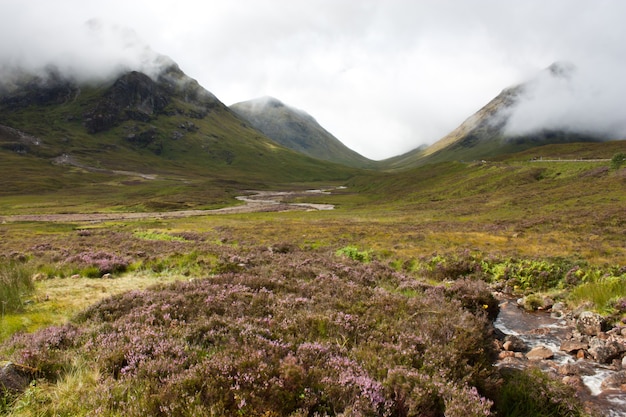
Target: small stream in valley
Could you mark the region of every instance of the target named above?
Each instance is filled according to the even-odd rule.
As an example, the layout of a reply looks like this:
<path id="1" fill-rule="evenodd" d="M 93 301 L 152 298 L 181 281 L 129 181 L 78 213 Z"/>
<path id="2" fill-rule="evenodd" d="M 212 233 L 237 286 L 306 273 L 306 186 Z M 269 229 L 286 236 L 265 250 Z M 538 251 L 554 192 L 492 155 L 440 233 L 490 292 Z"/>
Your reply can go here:
<path id="1" fill-rule="evenodd" d="M 583 401 L 590 403 L 601 410 L 602 415 L 610 417 L 626 416 L 626 392 L 619 390 L 603 390 L 601 387 L 603 380 L 618 371 L 588 359 L 578 359 L 574 356 L 560 350 L 561 343 L 567 339 L 572 330 L 565 319 L 552 317 L 548 312 L 536 312 L 530 313 L 518 307 L 516 300 L 505 299 L 500 302 L 500 313 L 495 323 L 495 327 L 507 335 L 515 335 L 525 342 L 528 351 L 538 346 L 545 346 L 553 352 L 553 358 L 539 361 L 529 361 L 524 358 L 507 358 L 498 362 L 498 366 L 505 366 L 523 368 L 533 364 L 537 365 L 546 372 L 562 375 L 558 370 L 566 364 L 575 364 L 580 371 L 580 377 L 583 383 L 579 390 L 579 394 Z"/>

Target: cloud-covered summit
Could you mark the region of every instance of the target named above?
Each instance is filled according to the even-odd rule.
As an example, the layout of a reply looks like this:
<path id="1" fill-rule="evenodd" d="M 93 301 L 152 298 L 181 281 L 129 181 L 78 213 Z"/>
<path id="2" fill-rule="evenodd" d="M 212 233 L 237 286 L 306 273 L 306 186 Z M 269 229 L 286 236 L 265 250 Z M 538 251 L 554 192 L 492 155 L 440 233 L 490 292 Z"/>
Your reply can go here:
<path id="1" fill-rule="evenodd" d="M 15 43 L 3 41 L 0 50 L 0 81 L 6 89 L 18 82 L 26 76 L 35 76 L 45 79 L 51 77 L 61 77 L 83 82 L 101 81 L 113 78 L 124 72 L 138 71 L 155 78 L 167 67 L 175 65 L 171 59 L 156 52 L 132 29 L 98 19 L 91 19 L 82 24 L 42 28 L 45 32 L 54 30 L 53 34 L 44 33 L 36 37 L 26 37 Z"/>
<path id="2" fill-rule="evenodd" d="M 512 106 L 505 110 L 507 120 L 504 131 L 507 136 L 518 136 L 527 135 L 542 131 L 558 131 L 596 135 L 616 139 L 626 138 L 626 82 L 614 82 L 620 78 L 615 74 L 606 74 L 610 67 L 584 65 L 580 66 L 569 62 L 559 62 L 552 65 L 532 79 L 522 85 Z"/>

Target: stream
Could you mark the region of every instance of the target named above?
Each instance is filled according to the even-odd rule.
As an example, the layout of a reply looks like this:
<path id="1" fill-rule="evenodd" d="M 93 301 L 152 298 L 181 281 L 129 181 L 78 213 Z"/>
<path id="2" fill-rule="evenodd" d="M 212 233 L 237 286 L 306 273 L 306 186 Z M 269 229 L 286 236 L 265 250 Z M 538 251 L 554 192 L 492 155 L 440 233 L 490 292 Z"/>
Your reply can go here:
<path id="1" fill-rule="evenodd" d="M 0 215 L 0 224 L 16 222 L 76 222 L 81 221 L 94 222 L 156 218 L 160 219 L 167 218 L 183 218 L 187 217 L 220 214 L 236 214 L 257 212 L 288 211 L 298 210 L 307 211 L 333 210 L 335 205 L 329 204 L 303 203 L 295 203 L 285 202 L 285 200 L 302 197 L 308 197 L 312 195 L 318 195 L 331 194 L 330 189 L 314 189 L 301 191 L 249 191 L 249 195 L 235 197 L 236 199 L 245 203 L 244 205 L 224 207 L 219 209 L 205 210 L 197 209 L 160 212 L 118 212 L 43 214 Z M 345 187 L 335 187 L 339 189 Z"/>
<path id="2" fill-rule="evenodd" d="M 500 302 L 500 313 L 494 324 L 496 328 L 508 335 L 517 336 L 525 342 L 529 351 L 538 346 L 544 346 L 550 349 L 554 355 L 552 359 L 531 362 L 523 359 L 508 360 L 504 359 L 498 362 L 497 365 L 521 368 L 528 367 L 531 363 L 537 365 L 546 372 L 557 373 L 559 368 L 566 364 L 576 364 L 581 370 L 580 375 L 584 385 L 578 390 L 579 395 L 583 400 L 601 411 L 603 416 L 611 417 L 626 416 L 626 392 L 619 390 L 602 390 L 601 385 L 606 378 L 617 371 L 605 365 L 600 364 L 588 359 L 579 359 L 560 350 L 561 344 L 572 331 L 566 320 L 552 317 L 549 312 L 536 312 L 530 313 L 518 307 L 516 300 L 505 299 Z"/>

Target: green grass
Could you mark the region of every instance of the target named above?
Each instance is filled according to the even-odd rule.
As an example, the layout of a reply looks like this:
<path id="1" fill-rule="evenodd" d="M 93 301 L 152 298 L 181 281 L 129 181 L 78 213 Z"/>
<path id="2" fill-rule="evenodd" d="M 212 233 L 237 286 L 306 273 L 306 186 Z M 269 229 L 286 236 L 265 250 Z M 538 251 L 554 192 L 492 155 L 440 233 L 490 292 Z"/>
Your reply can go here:
<path id="1" fill-rule="evenodd" d="M 133 233 L 134 236 L 141 239 L 156 241 L 171 241 L 184 242 L 187 240 L 182 237 L 176 236 L 170 234 L 157 231 L 145 230 L 138 230 Z"/>
<path id="2" fill-rule="evenodd" d="M 586 302 L 591 302 L 595 310 L 605 315 L 617 313 L 621 316 L 626 310 L 626 305 L 621 305 L 626 299 L 626 273 L 619 275 L 608 275 L 602 276 L 593 281 L 584 283 L 575 288 L 570 295 L 571 301 L 575 304 L 582 304 Z"/>
<path id="3" fill-rule="evenodd" d="M 24 306 L 25 297 L 32 293 L 34 289 L 34 285 L 32 280 L 33 268 L 22 261 L 10 260 L 2 260 L 0 257 L 0 311 L 3 319 L 6 314 L 22 310 Z"/>

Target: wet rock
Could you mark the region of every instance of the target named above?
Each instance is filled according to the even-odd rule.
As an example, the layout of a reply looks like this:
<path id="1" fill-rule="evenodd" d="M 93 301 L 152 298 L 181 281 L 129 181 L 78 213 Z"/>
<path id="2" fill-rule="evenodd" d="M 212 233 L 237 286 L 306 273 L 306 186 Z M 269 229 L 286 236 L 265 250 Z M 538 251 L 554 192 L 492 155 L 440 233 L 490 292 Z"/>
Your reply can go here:
<path id="1" fill-rule="evenodd" d="M 552 309 L 553 312 L 559 312 L 564 313 L 566 309 L 566 307 L 564 303 L 562 302 L 558 302 L 553 304 Z"/>
<path id="2" fill-rule="evenodd" d="M 624 387 L 626 387 L 626 371 L 620 371 L 612 374 L 604 380 L 601 384 L 601 389 L 603 390 L 616 389 L 620 389 L 624 390 Z"/>
<path id="3" fill-rule="evenodd" d="M 515 352 L 509 351 L 501 351 L 498 355 L 498 359 L 501 360 L 503 360 L 507 358 L 511 358 L 515 357 Z"/>
<path id="4" fill-rule="evenodd" d="M 579 375 L 580 371 L 580 369 L 576 364 L 572 363 L 565 363 L 558 368 L 557 371 L 559 375 Z"/>
<path id="5" fill-rule="evenodd" d="M 557 372 L 560 375 L 578 375 L 576 376 L 587 375 L 585 376 L 594 375 L 595 371 L 592 364 L 586 361 L 580 361 L 575 363 L 566 363 L 558 367 Z"/>
<path id="6" fill-rule="evenodd" d="M 578 352 L 580 350 L 586 349 L 589 347 L 588 343 L 581 341 L 572 340 L 568 340 L 561 343 L 560 350 L 570 354 Z"/>
<path id="7" fill-rule="evenodd" d="M 504 339 L 503 348 L 505 351 L 522 352 L 527 350 L 526 343 L 520 338 L 516 336 L 512 335 L 507 335 Z"/>
<path id="8" fill-rule="evenodd" d="M 563 383 L 572 387 L 578 391 L 578 392 L 587 391 L 587 387 L 586 387 L 582 378 L 578 375 L 568 375 L 563 377 L 562 381 Z"/>
<path id="9" fill-rule="evenodd" d="M 612 360 L 618 358 L 623 351 L 623 346 L 618 343 L 618 342 L 610 340 L 605 340 L 595 337 L 590 340 L 588 352 L 592 356 L 594 360 L 600 363 L 607 364 L 611 363 Z"/>
<path id="10" fill-rule="evenodd" d="M 576 322 L 576 328 L 581 334 L 591 336 L 595 336 L 602 332 L 603 328 L 605 324 L 604 318 L 600 315 L 596 313 L 589 311 L 583 311 L 579 316 Z"/>
<path id="11" fill-rule="evenodd" d="M 551 333 L 551 329 L 550 328 L 542 327 L 543 328 L 538 328 L 530 330 L 528 333 L 532 335 L 539 335 L 539 336 L 543 335 L 547 335 Z"/>
<path id="12" fill-rule="evenodd" d="M 526 354 L 527 359 L 532 360 L 530 361 L 540 360 L 551 359 L 554 355 L 554 353 L 548 348 L 544 346 L 538 346 L 534 348 L 531 351 Z"/>

